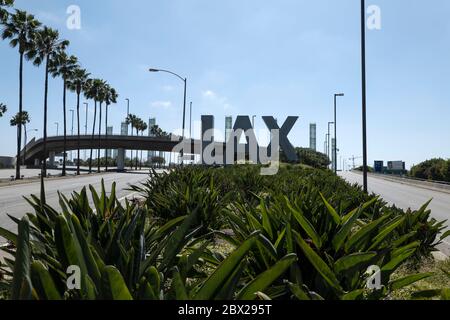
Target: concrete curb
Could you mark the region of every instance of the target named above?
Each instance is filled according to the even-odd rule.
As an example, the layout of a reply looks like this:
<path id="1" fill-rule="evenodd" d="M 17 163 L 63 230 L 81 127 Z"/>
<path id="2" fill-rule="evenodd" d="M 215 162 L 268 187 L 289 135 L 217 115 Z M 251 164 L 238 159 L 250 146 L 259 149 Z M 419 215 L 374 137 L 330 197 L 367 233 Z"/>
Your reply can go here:
<path id="1" fill-rule="evenodd" d="M 0 188 L 13 186 L 31 184 L 40 182 L 40 178 L 38 177 L 36 178 L 31 178 L 6 182 L 7 181 L 1 182 L 0 183 Z M 72 175 L 68 175 L 64 177 L 60 176 L 53 176 L 46 178 L 45 182 L 52 181 L 68 179 L 77 179 L 89 176 L 96 176 L 96 175 L 100 176 L 108 174 L 111 174 L 111 172 L 101 172 L 103 173 L 82 174 L 80 176 Z"/>

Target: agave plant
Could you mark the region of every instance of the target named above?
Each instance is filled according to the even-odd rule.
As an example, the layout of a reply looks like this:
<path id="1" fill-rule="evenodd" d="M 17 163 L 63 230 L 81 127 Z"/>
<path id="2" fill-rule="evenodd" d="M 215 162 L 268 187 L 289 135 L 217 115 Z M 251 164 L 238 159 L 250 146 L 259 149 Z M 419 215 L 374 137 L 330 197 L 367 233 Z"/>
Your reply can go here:
<path id="1" fill-rule="evenodd" d="M 247 271 L 251 274 L 261 272 L 287 254 L 297 254 L 300 262 L 291 265 L 289 278 L 291 293 L 299 299 L 371 299 L 384 297 L 391 292 L 432 275 L 430 274 L 418 274 L 390 282 L 390 277 L 398 267 L 415 253 L 421 245 L 421 241 L 413 241 L 411 234 L 399 237 L 395 230 L 404 224 L 407 218 L 386 214 L 375 220 L 364 221 L 364 213 L 379 199 L 375 198 L 343 215 L 339 215 L 322 195 L 323 204 L 317 203 L 317 210 L 305 211 L 303 203 L 310 203 L 309 199 L 302 197 L 290 198 L 280 195 L 268 201 L 261 198 L 259 206 L 255 208 L 242 205 L 230 205 L 225 212 L 233 231 L 233 238 L 222 233 L 218 234 L 231 242 L 238 243 L 257 230 L 263 233 L 261 237 L 267 239 L 266 244 L 257 246 L 252 252 L 252 262 Z M 381 278 L 383 286 L 381 290 L 367 291 L 367 268 L 374 265 L 381 269 Z M 422 215 L 425 207 L 413 214 Z M 280 290 L 280 295 L 287 293 Z"/>
<path id="2" fill-rule="evenodd" d="M 21 221 L 11 217 L 18 225 L 18 235 L 0 228 L 0 234 L 14 244 L 15 249 L 3 249 L 15 258 L 6 260 L 6 265 L 2 269 L 11 280 L 8 284 L 11 299 L 116 299 L 120 300 L 137 299 L 216 299 L 249 298 L 270 286 L 296 259 L 296 255 L 287 255 L 277 264 L 249 282 L 243 281 L 242 272 L 247 266 L 249 251 L 260 241 L 260 232 L 253 233 L 226 258 L 208 249 L 209 241 L 195 237 L 202 227 L 198 226 L 199 210 L 195 209 L 186 216 L 180 217 L 161 225 L 149 220 L 148 212 L 134 203 L 127 202 L 123 208 L 115 196 L 115 185 L 107 197 L 104 186 L 100 195 L 91 187 L 94 208 L 90 208 L 86 189 L 74 194 L 70 200 L 60 194 L 60 204 L 62 212 L 58 212 L 35 197 L 27 201 L 34 207 L 35 214 L 28 214 Z M 80 290 L 69 289 L 67 283 L 69 276 L 66 272 L 72 266 L 78 266 L 82 274 Z M 201 269 L 214 269 L 209 274 Z"/>

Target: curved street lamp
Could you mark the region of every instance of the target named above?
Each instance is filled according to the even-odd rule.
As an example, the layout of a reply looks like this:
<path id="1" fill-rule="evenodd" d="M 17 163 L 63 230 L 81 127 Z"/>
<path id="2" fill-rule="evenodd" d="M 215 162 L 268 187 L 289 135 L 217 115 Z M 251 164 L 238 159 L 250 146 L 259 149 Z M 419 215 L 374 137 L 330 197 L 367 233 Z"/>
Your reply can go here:
<path id="1" fill-rule="evenodd" d="M 184 95 L 183 112 L 182 131 L 182 140 L 184 140 L 185 136 L 185 127 L 186 109 L 186 105 L 187 85 L 187 78 L 184 78 L 178 74 L 168 70 L 151 68 L 150 67 L 149 72 L 154 72 L 152 73 L 161 72 L 168 73 L 175 76 L 184 82 Z M 184 150 L 183 149 L 180 153 L 181 157 L 181 164 L 183 165 Z"/>
<path id="2" fill-rule="evenodd" d="M 175 76 L 184 82 L 184 94 L 183 113 L 183 117 L 182 132 L 182 136 L 184 140 L 185 134 L 185 125 L 186 105 L 187 85 L 187 78 L 184 78 L 178 74 L 175 73 L 171 71 L 162 69 L 157 69 L 151 68 L 150 67 L 149 72 L 154 72 L 154 73 L 158 72 L 162 72 L 171 74 Z"/>
<path id="3" fill-rule="evenodd" d="M 333 168 L 335 173 L 337 173 L 337 151 L 338 147 L 337 136 L 337 97 L 344 97 L 344 93 L 340 93 L 338 94 L 334 94 L 334 130 L 335 144 L 333 152 L 334 159 Z"/>

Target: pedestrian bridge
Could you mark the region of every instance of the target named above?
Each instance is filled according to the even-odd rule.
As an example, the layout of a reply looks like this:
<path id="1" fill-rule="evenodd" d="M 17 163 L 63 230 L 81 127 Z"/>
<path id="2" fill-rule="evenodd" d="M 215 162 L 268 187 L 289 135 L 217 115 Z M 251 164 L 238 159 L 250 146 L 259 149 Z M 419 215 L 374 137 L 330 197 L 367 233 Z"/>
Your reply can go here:
<path id="1" fill-rule="evenodd" d="M 67 136 L 66 141 L 66 151 L 73 151 L 78 149 L 83 150 L 97 149 L 106 150 L 112 150 L 116 149 L 146 151 L 179 152 L 179 147 L 182 146 L 187 154 L 201 154 L 201 140 L 185 139 L 183 144 L 181 144 L 181 137 L 151 137 L 137 136 L 107 135 L 95 136 L 93 140 L 91 135 L 81 135 L 79 141 L 77 136 Z M 64 136 L 47 137 L 47 149 L 44 156 L 43 143 L 43 139 L 35 140 L 30 141 L 21 153 L 22 159 L 25 155 L 25 164 L 29 165 L 33 165 L 38 161 L 49 158 L 50 155 L 62 153 L 64 150 Z M 217 143 L 223 146 L 223 143 Z"/>

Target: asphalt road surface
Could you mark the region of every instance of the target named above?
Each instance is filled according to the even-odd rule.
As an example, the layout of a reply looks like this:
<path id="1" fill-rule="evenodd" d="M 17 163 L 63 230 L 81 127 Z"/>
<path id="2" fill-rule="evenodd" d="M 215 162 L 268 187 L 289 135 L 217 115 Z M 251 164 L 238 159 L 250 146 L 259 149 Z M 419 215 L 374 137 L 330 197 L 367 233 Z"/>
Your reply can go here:
<path id="1" fill-rule="evenodd" d="M 149 178 L 147 172 L 138 172 L 134 173 L 107 173 L 100 175 L 74 177 L 70 177 L 62 179 L 47 180 L 46 185 L 46 194 L 48 204 L 59 209 L 59 200 L 57 192 L 59 191 L 68 197 L 75 191 L 80 192 L 84 186 L 92 185 L 99 191 L 101 187 L 101 179 L 104 179 L 107 192 L 109 192 L 113 182 L 116 182 L 116 193 L 119 200 L 123 200 L 133 196 L 133 192 L 125 190 L 129 184 L 137 184 Z M 33 212 L 31 206 L 22 198 L 32 194 L 39 195 L 40 191 L 40 186 L 39 182 L 32 182 L 32 183 L 10 186 L 0 187 L 0 226 L 12 231 L 16 232 L 16 224 L 6 215 L 9 214 L 15 217 L 20 218 L 28 212 Z M 0 236 L 0 244 L 6 242 Z"/>
<path id="2" fill-rule="evenodd" d="M 439 221 L 450 220 L 450 193 L 435 191 L 418 187 L 385 180 L 380 178 L 369 176 L 368 181 L 369 192 L 372 192 L 379 195 L 387 202 L 405 210 L 409 209 L 416 210 L 423 206 L 425 203 L 432 199 L 432 201 L 429 207 L 434 218 Z M 346 180 L 351 183 L 363 184 L 363 175 L 351 172 L 343 172 L 339 174 Z M 439 247 L 440 250 L 448 256 L 450 256 L 450 241 L 448 237 L 444 244 Z M 449 226 L 449 221 L 447 221 L 447 229 Z"/>

